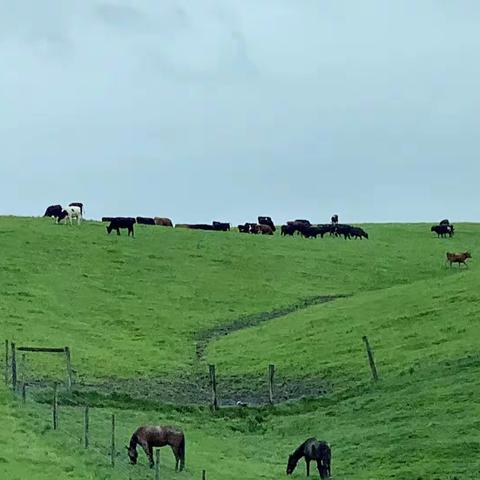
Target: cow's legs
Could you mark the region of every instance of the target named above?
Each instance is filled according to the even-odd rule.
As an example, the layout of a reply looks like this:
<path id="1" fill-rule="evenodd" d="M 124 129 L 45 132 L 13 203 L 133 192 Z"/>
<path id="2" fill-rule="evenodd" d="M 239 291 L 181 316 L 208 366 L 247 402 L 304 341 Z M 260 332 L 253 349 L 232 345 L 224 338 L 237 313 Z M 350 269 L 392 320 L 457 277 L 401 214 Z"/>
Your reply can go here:
<path id="1" fill-rule="evenodd" d="M 308 478 L 310 475 L 310 460 L 305 459 L 307 460 L 305 460 L 306 464 L 306 474 Z"/>

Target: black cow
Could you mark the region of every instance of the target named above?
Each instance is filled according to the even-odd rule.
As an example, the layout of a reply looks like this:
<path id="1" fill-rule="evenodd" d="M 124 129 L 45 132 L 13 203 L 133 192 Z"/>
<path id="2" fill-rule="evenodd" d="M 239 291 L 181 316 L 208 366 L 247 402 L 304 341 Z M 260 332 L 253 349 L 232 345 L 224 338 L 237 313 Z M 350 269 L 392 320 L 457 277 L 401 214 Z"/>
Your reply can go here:
<path id="1" fill-rule="evenodd" d="M 212 225 L 214 228 L 214 230 L 221 231 L 229 231 L 230 229 L 230 224 L 228 223 L 214 221 L 213 220 Z"/>
<path id="2" fill-rule="evenodd" d="M 452 237 L 454 230 L 452 225 L 437 225 L 431 227 L 431 232 L 435 232 L 436 233 L 438 237 L 442 237 L 443 238 L 447 235 L 449 235 L 449 237 Z"/>
<path id="3" fill-rule="evenodd" d="M 338 215 L 336 214 L 331 217 L 331 223 L 335 225 L 338 224 L 339 220 Z"/>
<path id="4" fill-rule="evenodd" d="M 271 217 L 265 216 L 259 216 L 258 219 L 258 224 L 262 225 L 266 225 L 270 226 L 273 232 L 277 231 L 276 230 L 276 228 L 273 221 L 272 221 Z"/>
<path id="5" fill-rule="evenodd" d="M 296 227 L 292 224 L 291 225 L 287 224 L 288 225 L 282 225 L 281 228 L 281 235 L 284 236 L 288 235 L 293 236 L 296 231 L 297 231 Z"/>
<path id="6" fill-rule="evenodd" d="M 111 220 L 110 224 L 106 228 L 109 235 L 112 230 L 116 230 L 118 235 L 120 235 L 120 229 L 124 228 L 128 229 L 128 236 L 132 235 L 134 238 L 134 225 L 136 222 L 135 218 L 129 217 L 116 217 Z"/>
<path id="7" fill-rule="evenodd" d="M 321 230 L 320 227 L 310 226 L 306 227 L 302 227 L 301 234 L 306 238 L 317 238 L 317 236 L 321 234 Z M 323 233 L 322 236 L 323 238 Z"/>
<path id="8" fill-rule="evenodd" d="M 84 211 L 84 207 L 83 203 L 79 202 L 73 202 L 68 205 L 70 206 L 76 206 L 80 208 L 80 212 L 83 217 Z"/>
<path id="9" fill-rule="evenodd" d="M 446 219 L 442 220 L 439 224 L 440 225 L 450 225 L 450 223 L 448 219 Z"/>
<path id="10" fill-rule="evenodd" d="M 238 229 L 240 233 L 249 233 L 250 229 L 248 222 L 243 225 L 238 225 Z"/>
<path id="11" fill-rule="evenodd" d="M 60 215 L 61 215 L 63 211 L 63 207 L 60 205 L 50 205 L 46 210 L 44 214 L 44 217 L 53 217 L 58 219 Z"/>
<path id="12" fill-rule="evenodd" d="M 155 225 L 155 222 L 153 218 L 147 217 L 141 217 L 137 216 L 136 218 L 136 222 L 137 224 L 150 225 Z"/>
<path id="13" fill-rule="evenodd" d="M 334 232 L 335 236 L 343 236 L 345 240 L 351 238 L 351 233 L 353 228 L 351 225 L 337 224 L 335 227 Z"/>
<path id="14" fill-rule="evenodd" d="M 362 228 L 356 227 L 351 227 L 350 232 L 350 236 L 356 239 L 358 238 L 362 239 L 364 238 L 368 239 L 368 233 L 363 230 Z"/>

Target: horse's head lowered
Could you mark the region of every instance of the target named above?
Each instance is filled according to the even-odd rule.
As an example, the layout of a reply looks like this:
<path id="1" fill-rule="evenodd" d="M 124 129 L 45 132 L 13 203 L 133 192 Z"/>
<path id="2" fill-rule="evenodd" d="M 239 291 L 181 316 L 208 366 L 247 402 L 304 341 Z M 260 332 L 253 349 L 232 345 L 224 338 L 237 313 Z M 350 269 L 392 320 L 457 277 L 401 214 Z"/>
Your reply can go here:
<path id="1" fill-rule="evenodd" d="M 138 453 L 135 447 L 126 447 L 128 451 L 128 455 L 130 460 L 130 463 L 133 465 L 137 465 Z"/>
<path id="2" fill-rule="evenodd" d="M 298 459 L 293 456 L 294 455 L 289 455 L 286 472 L 287 475 L 291 475 L 295 469 L 298 462 Z"/>

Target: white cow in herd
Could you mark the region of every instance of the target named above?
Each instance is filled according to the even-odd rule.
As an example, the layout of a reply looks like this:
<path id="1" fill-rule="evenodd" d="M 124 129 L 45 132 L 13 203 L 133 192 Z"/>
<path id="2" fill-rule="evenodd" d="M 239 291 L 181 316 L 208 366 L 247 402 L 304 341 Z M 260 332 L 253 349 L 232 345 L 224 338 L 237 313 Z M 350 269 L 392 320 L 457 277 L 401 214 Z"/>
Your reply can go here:
<path id="1" fill-rule="evenodd" d="M 57 221 L 59 222 L 66 218 L 65 222 L 66 224 L 68 219 L 71 225 L 72 223 L 73 225 L 73 219 L 76 219 L 78 224 L 82 223 L 81 222 L 82 216 L 82 211 L 81 207 L 77 206 L 67 206 L 69 207 L 65 207 L 59 215 Z"/>

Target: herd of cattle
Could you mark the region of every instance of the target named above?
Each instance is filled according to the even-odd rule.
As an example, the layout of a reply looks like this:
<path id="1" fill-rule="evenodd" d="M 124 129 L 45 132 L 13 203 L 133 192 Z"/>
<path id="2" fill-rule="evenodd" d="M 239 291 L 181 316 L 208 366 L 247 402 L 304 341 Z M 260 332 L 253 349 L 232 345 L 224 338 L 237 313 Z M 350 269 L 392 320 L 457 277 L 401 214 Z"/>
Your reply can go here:
<path id="1" fill-rule="evenodd" d="M 281 236 L 292 236 L 297 234 L 305 238 L 323 238 L 325 234 L 346 239 L 369 239 L 368 233 L 360 227 L 339 223 L 338 215 L 332 215 L 330 224 L 313 224 L 304 219 L 289 221 L 280 227 Z M 120 236 L 120 229 L 127 229 L 129 235 L 134 236 L 134 224 L 151 225 L 170 227 L 174 226 L 171 219 L 163 217 L 139 217 L 102 217 L 102 222 L 108 222 L 107 231 L 109 235 L 114 229 Z M 80 202 L 72 202 L 66 208 L 59 205 L 51 205 L 45 211 L 44 216 L 55 218 L 58 223 L 64 220 L 72 223 L 76 219 L 79 224 L 84 214 L 84 205 Z M 245 223 L 237 226 L 239 233 L 271 235 L 276 231 L 276 227 L 270 216 L 259 216 L 257 223 Z M 230 231 L 230 223 L 214 221 L 210 224 L 176 224 L 175 228 L 185 228 L 197 230 L 218 231 Z M 431 231 L 436 233 L 438 237 L 453 237 L 455 229 L 448 219 L 444 219 L 437 225 L 431 226 Z"/>

